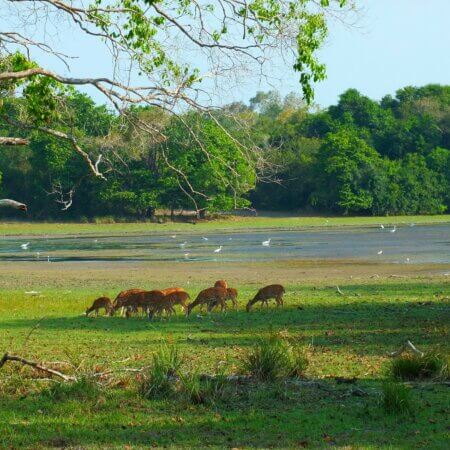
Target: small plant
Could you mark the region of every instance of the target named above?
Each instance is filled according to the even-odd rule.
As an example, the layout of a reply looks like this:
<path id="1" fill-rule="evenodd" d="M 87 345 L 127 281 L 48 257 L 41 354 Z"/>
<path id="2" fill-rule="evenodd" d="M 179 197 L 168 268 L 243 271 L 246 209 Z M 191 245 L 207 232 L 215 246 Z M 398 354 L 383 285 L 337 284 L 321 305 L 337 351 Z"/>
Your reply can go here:
<path id="1" fill-rule="evenodd" d="M 277 336 L 273 336 L 268 339 L 262 340 L 244 357 L 243 364 L 244 371 L 261 380 L 266 381 L 273 381 L 284 378 L 298 376 L 302 376 L 308 364 L 308 360 L 304 352 L 293 346 L 288 341 Z"/>
<path id="2" fill-rule="evenodd" d="M 410 412 L 412 411 L 412 405 L 410 392 L 410 388 L 403 384 L 395 381 L 389 380 L 384 380 L 382 387 L 382 405 L 384 410 L 389 414 L 400 414 Z"/>
<path id="3" fill-rule="evenodd" d="M 190 375 L 192 376 L 183 377 L 182 381 L 184 389 L 190 401 L 194 404 L 213 404 L 225 396 L 226 378 L 224 375 L 216 375 L 215 377 L 202 379 L 197 375 Z"/>
<path id="4" fill-rule="evenodd" d="M 410 355 L 398 357 L 392 361 L 388 371 L 390 376 L 398 380 L 407 380 L 428 379 L 433 378 L 435 379 L 448 378 L 449 374 L 449 367 L 448 358 L 438 353 L 429 353 L 422 356 L 418 355 Z"/>
<path id="5" fill-rule="evenodd" d="M 95 399 L 98 398 L 100 391 L 100 387 L 92 377 L 86 376 L 82 376 L 77 381 L 66 383 L 55 383 L 44 391 L 42 394 L 56 400 L 76 399 L 81 400 Z"/>
<path id="6" fill-rule="evenodd" d="M 152 364 L 142 375 L 138 388 L 140 395 L 145 398 L 155 398 L 169 396 L 175 393 L 179 376 L 179 371 L 183 361 L 183 357 L 174 346 L 161 346 L 153 355 Z"/>

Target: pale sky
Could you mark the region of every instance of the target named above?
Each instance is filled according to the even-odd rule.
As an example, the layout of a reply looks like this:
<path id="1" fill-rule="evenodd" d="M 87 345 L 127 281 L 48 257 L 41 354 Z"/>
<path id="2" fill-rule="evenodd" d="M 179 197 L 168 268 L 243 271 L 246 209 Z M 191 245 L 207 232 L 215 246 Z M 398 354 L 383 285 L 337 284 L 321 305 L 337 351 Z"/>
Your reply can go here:
<path id="1" fill-rule="evenodd" d="M 319 105 L 325 107 L 336 102 L 340 94 L 349 88 L 356 88 L 365 95 L 378 100 L 386 94 L 394 94 L 396 90 L 407 85 L 424 85 L 430 83 L 450 84 L 450 0 L 356 0 L 357 5 L 362 9 L 357 25 L 353 27 L 344 26 L 338 22 L 329 23 L 330 33 L 328 41 L 320 53 L 321 61 L 327 65 L 327 79 L 315 86 L 316 95 L 315 100 Z M 67 31 L 54 37 L 57 47 L 70 54 L 81 56 L 73 64 L 71 72 L 66 72 L 61 64 L 45 59 L 40 61 L 52 69 L 67 75 L 84 77 L 89 76 L 95 77 L 109 75 L 110 56 L 105 52 L 99 54 L 93 41 L 74 39 L 73 32 Z M 274 81 L 272 86 L 255 81 L 239 83 L 240 87 L 220 91 L 220 97 L 222 104 L 240 100 L 246 102 L 259 90 L 277 89 L 283 94 L 293 91 L 299 92 L 298 75 L 275 61 L 274 73 L 279 72 L 282 80 Z M 11 17 L 5 9 L 0 15 L 0 28 L 6 28 L 5 24 L 10 23 Z M 103 103 L 104 98 L 90 90 L 96 100 Z"/>

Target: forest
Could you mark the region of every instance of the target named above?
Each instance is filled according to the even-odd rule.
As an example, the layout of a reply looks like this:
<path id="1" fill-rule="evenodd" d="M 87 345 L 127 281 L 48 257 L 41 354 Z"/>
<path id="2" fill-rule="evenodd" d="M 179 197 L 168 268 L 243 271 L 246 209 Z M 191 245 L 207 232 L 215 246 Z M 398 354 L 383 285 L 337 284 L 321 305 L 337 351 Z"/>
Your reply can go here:
<path id="1" fill-rule="evenodd" d="M 232 103 L 206 115 L 197 110 L 187 110 L 173 114 L 151 106 L 128 108 L 126 118 L 106 106 L 97 104 L 89 96 L 74 89 L 66 89 L 62 92 L 65 108 L 56 119 L 59 129 L 68 130 L 80 140 L 103 169 L 104 177 L 90 177 L 81 154 L 74 152 L 69 142 L 39 131 L 21 130 L 28 143 L 24 146 L 2 146 L 0 153 L 0 197 L 12 197 L 30 205 L 29 216 L 35 219 L 88 220 L 104 216 L 128 219 L 154 218 L 156 211 L 196 211 L 200 217 L 210 213 L 246 208 L 258 210 L 343 215 L 439 214 L 448 211 L 450 206 L 450 86 L 431 84 L 421 87 L 406 87 L 377 101 L 363 95 L 354 88 L 341 94 L 337 103 L 325 109 L 305 104 L 295 92 L 282 98 L 277 91 L 259 92 L 247 103 Z M 8 103 L 9 116 L 13 117 L 23 99 L 19 97 Z M 11 134 L 11 123 L 1 122 L 0 137 Z M 39 110 L 40 104 L 28 101 L 25 108 Z M 45 113 L 40 120 L 45 124 Z"/>

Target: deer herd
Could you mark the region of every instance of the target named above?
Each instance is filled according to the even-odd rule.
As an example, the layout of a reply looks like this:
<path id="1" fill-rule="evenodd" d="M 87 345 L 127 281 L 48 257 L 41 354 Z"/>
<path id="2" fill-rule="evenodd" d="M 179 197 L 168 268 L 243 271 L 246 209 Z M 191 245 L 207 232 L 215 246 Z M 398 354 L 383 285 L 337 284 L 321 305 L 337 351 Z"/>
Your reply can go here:
<path id="1" fill-rule="evenodd" d="M 139 314 L 139 310 L 151 320 L 156 315 L 161 315 L 165 313 L 169 316 L 175 312 L 175 306 L 180 305 L 185 314 L 189 315 L 196 306 L 201 310 L 205 307 L 209 313 L 216 307 L 222 312 L 227 308 L 226 301 L 230 301 L 235 309 L 238 304 L 237 300 L 238 292 L 235 288 L 228 287 L 226 280 L 217 280 L 213 286 L 202 290 L 192 302 L 188 293 L 182 288 L 176 287 L 159 290 L 153 290 L 131 289 L 120 292 L 112 303 L 109 297 L 104 296 L 96 299 L 91 306 L 85 312 L 86 317 L 93 311 L 97 317 L 100 309 L 105 309 L 106 314 L 112 316 L 116 311 L 121 310 L 121 314 L 128 318 L 133 314 Z M 285 291 L 284 286 L 277 284 L 273 284 L 261 288 L 251 300 L 246 304 L 246 311 L 250 312 L 253 305 L 259 302 L 267 307 L 269 299 L 274 299 L 278 308 L 283 305 L 283 295 Z"/>

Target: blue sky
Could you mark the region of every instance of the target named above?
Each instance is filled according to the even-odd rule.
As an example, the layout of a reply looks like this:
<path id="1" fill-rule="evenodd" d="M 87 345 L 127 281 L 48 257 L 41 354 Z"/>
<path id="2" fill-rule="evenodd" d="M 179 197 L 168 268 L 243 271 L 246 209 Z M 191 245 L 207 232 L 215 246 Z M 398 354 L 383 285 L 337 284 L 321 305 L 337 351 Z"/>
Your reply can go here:
<path id="1" fill-rule="evenodd" d="M 340 94 L 349 88 L 356 88 L 369 97 L 379 99 L 386 94 L 394 94 L 396 90 L 407 85 L 422 85 L 430 83 L 450 84 L 450 33 L 449 29 L 450 7 L 450 0 L 356 0 L 357 4 L 362 10 L 356 27 L 347 27 L 338 22 L 329 23 L 330 33 L 327 43 L 320 52 L 321 61 L 327 65 L 328 78 L 315 86 L 317 104 L 324 107 L 336 102 Z M 58 48 L 69 54 L 81 55 L 73 64 L 70 73 L 65 71 L 61 64 L 54 61 L 39 60 L 48 67 L 70 76 L 100 76 L 109 75 L 111 70 L 111 59 L 106 52 L 100 52 L 96 43 L 84 38 L 74 38 L 73 31 L 62 31 L 55 39 Z M 260 83 L 256 80 L 239 83 L 240 87 L 224 88 L 220 91 L 220 99 L 222 103 L 240 100 L 247 102 L 258 90 L 278 89 L 283 95 L 293 90 L 299 93 L 298 74 L 274 61 L 274 71 L 281 79 L 272 82 L 272 86 Z M 0 16 L 0 27 L 10 22 L 10 17 L 5 10 Z M 104 102 L 104 98 L 96 92 L 88 91 L 98 102 Z"/>

